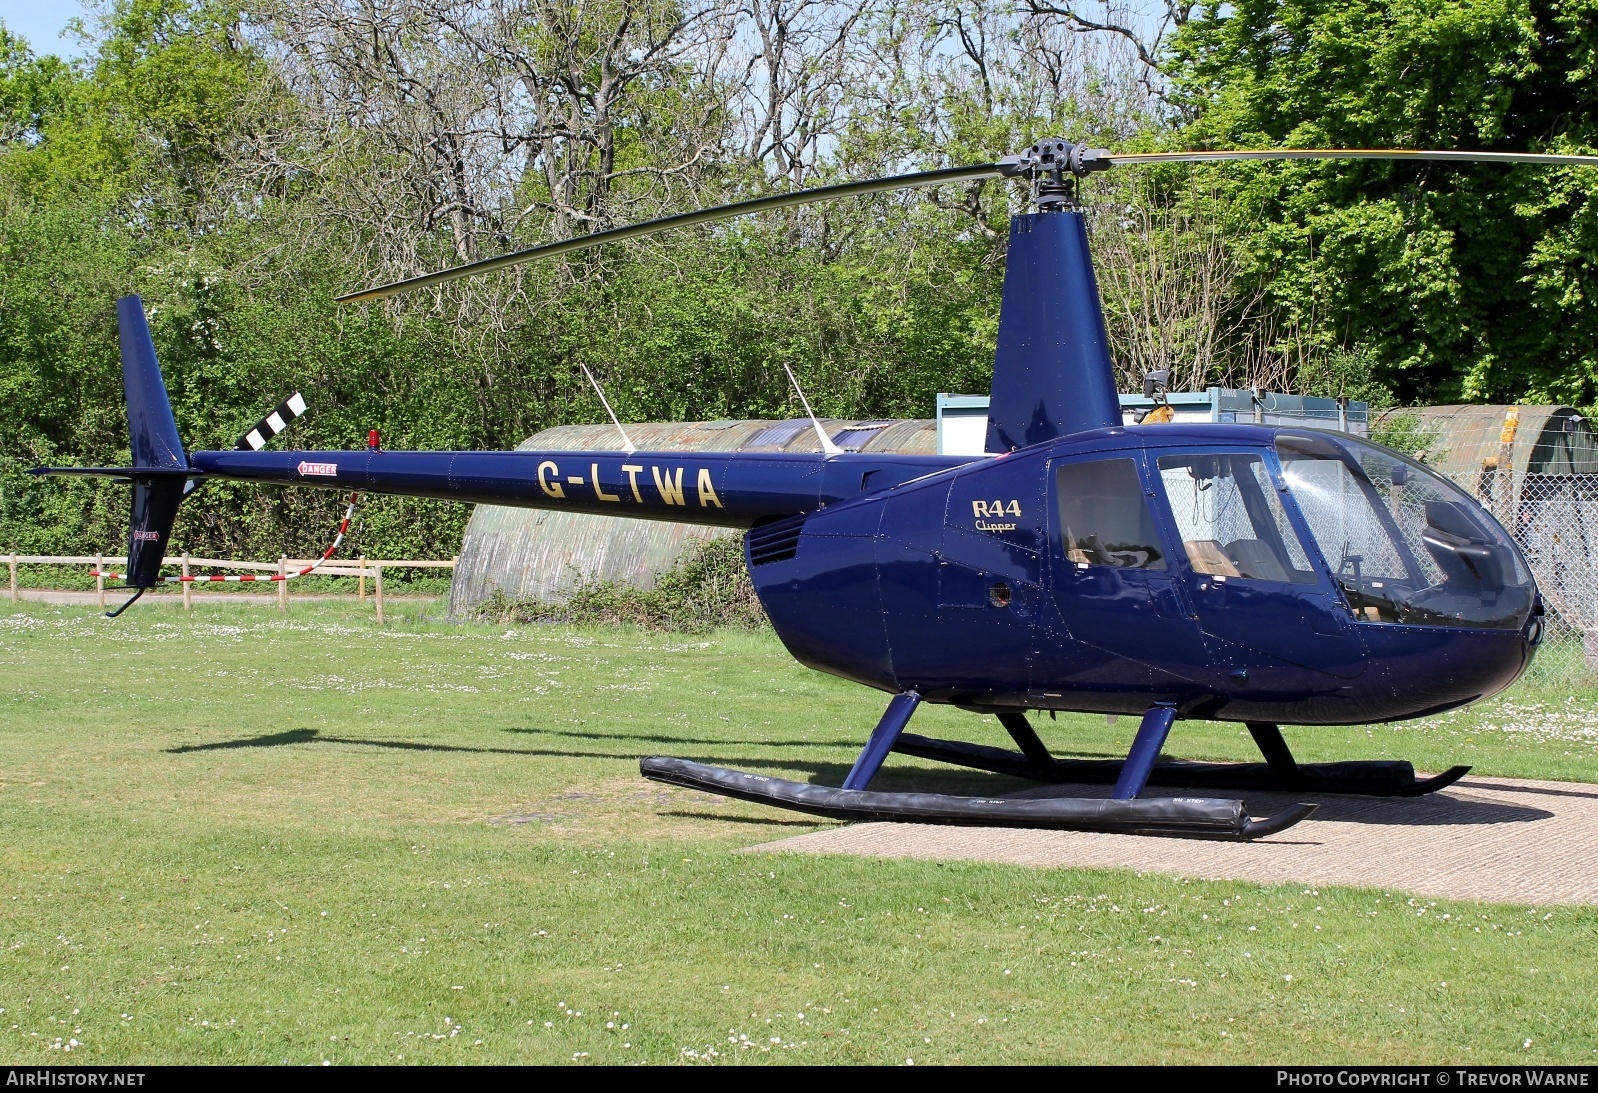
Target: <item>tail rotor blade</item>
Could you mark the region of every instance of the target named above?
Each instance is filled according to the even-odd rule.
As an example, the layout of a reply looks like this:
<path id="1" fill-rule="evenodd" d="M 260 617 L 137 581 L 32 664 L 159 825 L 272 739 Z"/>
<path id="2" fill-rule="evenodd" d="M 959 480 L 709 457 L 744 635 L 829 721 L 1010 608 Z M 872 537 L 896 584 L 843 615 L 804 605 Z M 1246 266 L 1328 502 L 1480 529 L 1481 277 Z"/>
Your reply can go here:
<path id="1" fill-rule="evenodd" d="M 271 440 L 306 411 L 307 405 L 301 393 L 296 391 L 238 439 L 234 451 L 259 451 Z"/>

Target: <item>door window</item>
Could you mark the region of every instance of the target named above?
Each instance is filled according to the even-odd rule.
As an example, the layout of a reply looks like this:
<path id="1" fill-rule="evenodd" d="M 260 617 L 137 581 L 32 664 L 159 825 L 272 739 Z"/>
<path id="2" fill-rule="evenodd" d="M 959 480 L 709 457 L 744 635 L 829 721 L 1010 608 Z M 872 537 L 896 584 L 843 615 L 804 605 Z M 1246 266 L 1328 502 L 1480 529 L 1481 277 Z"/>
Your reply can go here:
<path id="1" fill-rule="evenodd" d="M 1081 567 L 1099 565 L 1127 569 L 1165 570 L 1166 562 L 1135 460 L 1128 457 L 1063 464 L 1057 468 L 1055 483 L 1058 497 L 1062 539 L 1067 560 Z"/>
<path id="2" fill-rule="evenodd" d="M 1303 548 L 1286 517 L 1263 460 L 1258 455 L 1205 453 L 1161 456 L 1156 463 L 1192 571 L 1223 578 L 1313 585 L 1317 579 Z"/>

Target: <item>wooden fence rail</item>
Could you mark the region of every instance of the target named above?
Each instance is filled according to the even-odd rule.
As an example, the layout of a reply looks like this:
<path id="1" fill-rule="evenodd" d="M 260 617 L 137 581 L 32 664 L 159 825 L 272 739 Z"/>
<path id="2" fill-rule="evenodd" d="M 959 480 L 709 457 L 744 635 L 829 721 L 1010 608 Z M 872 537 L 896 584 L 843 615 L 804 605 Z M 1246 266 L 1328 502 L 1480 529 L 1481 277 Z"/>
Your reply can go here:
<path id="1" fill-rule="evenodd" d="M 362 603 L 366 600 L 366 579 L 372 579 L 377 623 L 384 622 L 383 571 L 399 569 L 455 569 L 458 558 L 443 560 L 389 559 L 371 560 L 362 556 L 352 561 L 325 565 L 314 571 L 317 576 L 354 577 L 358 582 L 357 596 Z M 163 558 L 163 566 L 181 566 L 182 575 L 191 576 L 191 567 L 229 569 L 282 574 L 312 564 L 314 560 L 282 557 L 276 562 L 253 562 L 195 557 L 185 554 Z M 13 552 L 6 556 L 9 573 L 9 593 L 12 602 L 19 602 L 18 565 L 94 565 L 97 573 L 103 574 L 108 567 L 119 568 L 126 565 L 126 557 L 22 555 Z M 290 580 L 276 582 L 280 612 L 288 609 Z M 184 609 L 191 610 L 194 581 L 181 584 Z M 103 576 L 96 576 L 97 603 L 103 608 L 105 604 L 105 584 Z"/>

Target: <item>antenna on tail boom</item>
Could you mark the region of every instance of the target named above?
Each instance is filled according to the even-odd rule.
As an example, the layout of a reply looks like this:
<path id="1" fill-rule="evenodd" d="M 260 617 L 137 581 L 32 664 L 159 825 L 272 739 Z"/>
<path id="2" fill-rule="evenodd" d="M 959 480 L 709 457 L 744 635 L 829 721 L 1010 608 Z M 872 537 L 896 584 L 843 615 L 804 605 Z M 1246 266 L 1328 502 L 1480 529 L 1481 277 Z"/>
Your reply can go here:
<path id="1" fill-rule="evenodd" d="M 599 383 L 587 366 L 580 363 L 580 367 L 591 383 L 621 437 L 626 453 L 630 455 L 637 451 L 636 447 L 631 440 L 608 401 Z"/>
<path id="2" fill-rule="evenodd" d="M 825 431 L 816 417 L 800 385 L 790 367 L 784 363 L 784 369 L 809 417 L 824 453 L 829 456 L 843 454 L 843 449 L 839 447 Z"/>

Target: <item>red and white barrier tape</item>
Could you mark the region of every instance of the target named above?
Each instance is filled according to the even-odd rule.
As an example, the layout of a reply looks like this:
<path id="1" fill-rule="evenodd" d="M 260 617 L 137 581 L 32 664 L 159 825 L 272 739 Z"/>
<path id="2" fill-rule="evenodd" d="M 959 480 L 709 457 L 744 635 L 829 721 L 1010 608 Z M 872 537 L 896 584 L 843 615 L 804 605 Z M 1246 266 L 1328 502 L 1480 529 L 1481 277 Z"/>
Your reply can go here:
<path id="1" fill-rule="evenodd" d="M 163 583 L 256 582 L 274 582 L 285 581 L 310 574 L 328 562 L 341 545 L 353 517 L 359 495 L 357 491 L 352 495 L 336 536 L 331 544 L 317 561 L 293 573 L 279 574 L 202 575 L 188 576 L 167 576 L 158 578 Z M 100 577 L 111 580 L 126 580 L 126 573 L 121 574 L 91 570 L 91 576 Z"/>

